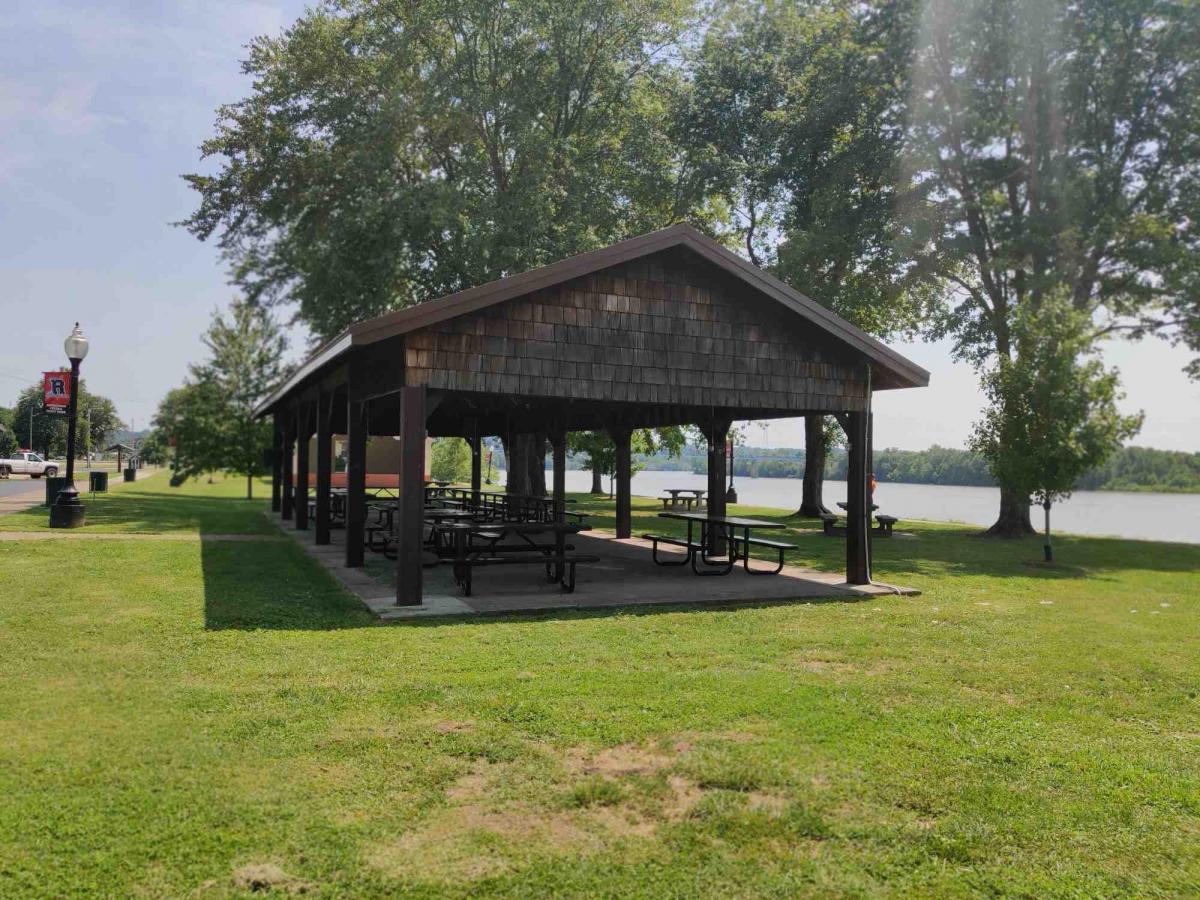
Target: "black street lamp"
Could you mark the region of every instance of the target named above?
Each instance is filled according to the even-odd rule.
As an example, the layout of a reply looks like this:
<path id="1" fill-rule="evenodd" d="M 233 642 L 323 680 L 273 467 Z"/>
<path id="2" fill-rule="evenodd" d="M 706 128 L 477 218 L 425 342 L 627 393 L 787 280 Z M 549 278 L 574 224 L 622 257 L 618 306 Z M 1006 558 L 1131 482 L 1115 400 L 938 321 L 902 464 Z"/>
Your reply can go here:
<path id="1" fill-rule="evenodd" d="M 729 484 L 726 493 L 726 503 L 735 504 L 738 502 L 738 495 L 734 486 L 734 450 L 735 442 L 729 439 L 728 444 L 729 472 Z"/>
<path id="2" fill-rule="evenodd" d="M 68 413 L 67 463 L 66 484 L 59 492 L 50 512 L 50 528 L 74 528 L 83 526 L 85 522 L 85 510 L 74 484 L 74 474 L 76 423 L 80 365 L 88 351 L 88 341 L 81 331 L 77 322 L 72 332 L 63 343 L 66 354 L 71 363 L 71 383 Z"/>

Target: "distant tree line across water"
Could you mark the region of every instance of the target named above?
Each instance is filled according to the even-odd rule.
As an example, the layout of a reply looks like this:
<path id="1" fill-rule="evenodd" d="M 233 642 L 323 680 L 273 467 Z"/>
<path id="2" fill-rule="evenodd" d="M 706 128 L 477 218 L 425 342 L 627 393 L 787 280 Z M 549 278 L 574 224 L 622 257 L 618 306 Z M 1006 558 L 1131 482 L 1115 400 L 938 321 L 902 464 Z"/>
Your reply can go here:
<path id="1" fill-rule="evenodd" d="M 1112 490 L 1178 492 L 1200 492 L 1200 454 L 1139 447 L 1125 447 L 1111 457 L 1106 464 L 1085 474 L 1076 485 L 1076 490 Z M 925 450 L 876 449 L 874 453 L 874 473 L 880 482 L 973 486 L 996 486 L 983 457 L 969 451 L 935 445 Z M 734 475 L 741 477 L 801 478 L 804 474 L 804 449 L 738 447 L 735 452 Z M 679 456 L 670 457 L 663 453 L 651 456 L 639 456 L 637 461 L 644 470 L 705 472 L 706 456 L 703 450 L 688 445 Z M 845 480 L 847 471 L 847 452 L 842 448 L 834 448 L 826 460 L 825 477 L 832 480 Z"/>

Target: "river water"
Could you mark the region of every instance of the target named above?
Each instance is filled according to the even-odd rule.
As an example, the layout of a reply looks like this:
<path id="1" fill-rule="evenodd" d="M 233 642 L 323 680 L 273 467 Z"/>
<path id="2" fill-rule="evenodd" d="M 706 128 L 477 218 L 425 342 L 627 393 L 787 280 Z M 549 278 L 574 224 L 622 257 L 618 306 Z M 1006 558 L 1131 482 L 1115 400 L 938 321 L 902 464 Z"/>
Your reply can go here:
<path id="1" fill-rule="evenodd" d="M 1200 543 L 1200 494 L 1175 494 L 1081 491 L 1051 509 L 1052 530 L 1070 533 Z M 882 512 L 906 519 L 962 522 L 985 527 L 993 522 L 1000 502 L 997 488 L 886 483 L 879 483 L 874 497 Z M 799 508 L 801 493 L 800 479 L 737 477 L 734 484 L 742 504 L 789 509 Z M 707 488 L 706 476 L 684 472 L 642 471 L 633 476 L 632 489 L 634 495 L 660 497 L 666 488 Z M 846 499 L 846 481 L 826 481 L 824 500 L 828 507 Z M 592 477 L 587 471 L 567 471 L 567 491 L 589 491 Z M 1033 522 L 1039 529 L 1042 524 L 1042 512 L 1037 508 Z"/>

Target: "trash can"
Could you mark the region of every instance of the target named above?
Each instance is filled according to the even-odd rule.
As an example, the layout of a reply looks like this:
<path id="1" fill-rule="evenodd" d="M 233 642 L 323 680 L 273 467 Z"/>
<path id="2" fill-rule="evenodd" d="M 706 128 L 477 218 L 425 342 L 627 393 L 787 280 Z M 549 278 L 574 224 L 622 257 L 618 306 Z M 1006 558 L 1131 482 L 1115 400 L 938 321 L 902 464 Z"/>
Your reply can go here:
<path id="1" fill-rule="evenodd" d="M 54 505 L 59 491 L 66 486 L 67 482 L 66 477 L 60 476 L 48 476 L 44 478 L 46 483 L 45 487 L 46 491 L 45 506 L 49 507 Z"/>
<path id="2" fill-rule="evenodd" d="M 104 471 L 90 471 L 90 488 L 92 493 L 107 492 L 108 488 L 108 473 Z"/>
<path id="3" fill-rule="evenodd" d="M 134 482 L 136 478 L 136 469 L 131 467 L 123 470 L 123 478 L 124 482 Z"/>

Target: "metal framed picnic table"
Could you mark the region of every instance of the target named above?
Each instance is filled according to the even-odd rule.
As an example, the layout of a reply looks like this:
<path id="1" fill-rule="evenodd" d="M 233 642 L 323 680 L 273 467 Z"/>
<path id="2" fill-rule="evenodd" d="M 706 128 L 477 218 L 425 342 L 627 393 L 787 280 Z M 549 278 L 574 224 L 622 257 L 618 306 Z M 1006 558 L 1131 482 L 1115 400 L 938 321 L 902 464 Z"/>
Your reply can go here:
<path id="1" fill-rule="evenodd" d="M 660 518 L 685 521 L 689 525 L 686 546 L 687 559 L 696 575 L 725 575 L 730 573 L 740 558 L 746 571 L 752 574 L 769 574 L 756 572 L 749 568 L 749 552 L 752 530 L 775 530 L 787 528 L 784 523 L 734 516 L 714 516 L 707 513 L 666 511 L 658 514 Z M 725 559 L 714 559 L 708 552 L 710 529 L 718 529 L 717 540 L 726 544 Z M 699 541 L 693 540 L 694 528 L 698 522 L 700 532 Z M 697 559 L 710 568 L 703 570 L 697 566 Z M 781 564 L 772 574 L 776 574 L 782 567 L 782 555 Z"/>
<path id="2" fill-rule="evenodd" d="M 664 502 L 664 507 L 668 502 L 672 508 L 676 508 L 683 503 L 690 508 L 703 502 L 704 496 L 707 492 L 705 489 L 685 489 L 664 489 L 664 492 L 670 494 L 670 498 L 661 498 Z M 680 497 L 681 494 L 691 494 L 694 496 L 688 497 Z"/>
<path id="3" fill-rule="evenodd" d="M 448 538 L 448 556 L 442 560 L 452 564 L 455 581 L 469 597 L 472 591 L 472 564 L 487 559 L 494 562 L 493 556 L 501 552 L 524 552 L 530 557 L 539 552 L 544 558 L 548 583 L 559 582 L 564 592 L 572 592 L 575 586 L 575 564 L 567 555 L 566 536 L 590 530 L 590 526 L 582 523 L 548 522 L 506 522 L 488 523 L 471 520 L 445 518 L 433 524 L 435 534 Z M 553 533 L 553 543 L 539 543 L 534 537 Z M 508 537 L 519 537 L 519 543 L 505 546 L 501 543 Z M 483 541 L 479 545 L 471 542 L 476 536 Z"/>

